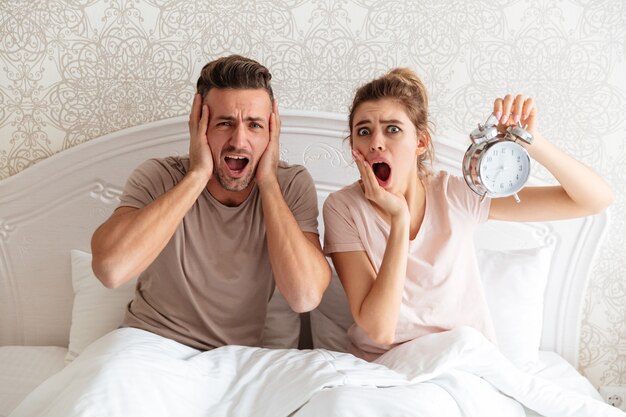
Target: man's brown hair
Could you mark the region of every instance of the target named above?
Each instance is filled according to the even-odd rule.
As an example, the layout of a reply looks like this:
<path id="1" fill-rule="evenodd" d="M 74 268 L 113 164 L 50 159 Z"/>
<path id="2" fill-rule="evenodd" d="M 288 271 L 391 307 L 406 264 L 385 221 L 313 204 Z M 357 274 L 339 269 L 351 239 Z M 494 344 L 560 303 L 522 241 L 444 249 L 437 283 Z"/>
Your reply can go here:
<path id="1" fill-rule="evenodd" d="M 207 63 L 203 68 L 197 82 L 197 92 L 204 98 L 211 88 L 228 89 L 264 89 L 268 94 L 272 103 L 274 102 L 274 97 L 271 85 L 271 75 L 268 69 L 256 61 L 239 55 L 230 55 Z"/>

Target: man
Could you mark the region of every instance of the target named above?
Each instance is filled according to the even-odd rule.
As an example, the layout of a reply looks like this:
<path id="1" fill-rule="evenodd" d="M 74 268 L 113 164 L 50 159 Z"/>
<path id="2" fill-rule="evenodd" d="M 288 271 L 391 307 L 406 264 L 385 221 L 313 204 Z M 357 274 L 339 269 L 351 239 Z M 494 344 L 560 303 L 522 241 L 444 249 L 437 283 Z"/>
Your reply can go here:
<path id="1" fill-rule="evenodd" d="M 290 166 L 277 160 L 280 123 L 267 69 L 255 61 L 236 55 L 209 62 L 201 72 L 189 120 L 190 139 L 189 156 L 147 160 L 128 179 L 120 204 L 111 217 L 97 229 L 92 238 L 93 270 L 106 287 L 116 287 L 139 275 L 135 299 L 129 304 L 122 328 L 112 331 L 85 349 L 71 364 L 42 384 L 12 413 L 13 417 L 40 416 L 162 416 L 220 415 L 221 399 L 229 389 L 229 377 L 246 365 L 246 354 L 214 349 L 226 345 L 259 346 L 262 336 L 268 301 L 276 285 L 293 310 L 301 312 L 315 308 L 330 280 L 330 268 L 321 251 L 317 230 L 317 205 L 314 184 L 303 166 Z"/>
<path id="2" fill-rule="evenodd" d="M 108 220 L 96 230 L 92 239 L 93 271 L 106 287 L 116 287 L 139 275 L 135 298 L 129 306 L 122 326 L 145 330 L 203 351 L 231 344 L 258 346 L 261 340 L 268 301 L 276 285 L 294 311 L 305 312 L 316 307 L 330 280 L 330 268 L 321 250 L 317 229 L 317 202 L 313 181 L 304 167 L 278 162 L 280 121 L 270 82 L 271 76 L 267 69 L 253 60 L 234 55 L 211 61 L 202 69 L 189 120 L 190 139 L 189 156 L 149 160 L 138 167 L 128 180 L 119 206 Z"/>

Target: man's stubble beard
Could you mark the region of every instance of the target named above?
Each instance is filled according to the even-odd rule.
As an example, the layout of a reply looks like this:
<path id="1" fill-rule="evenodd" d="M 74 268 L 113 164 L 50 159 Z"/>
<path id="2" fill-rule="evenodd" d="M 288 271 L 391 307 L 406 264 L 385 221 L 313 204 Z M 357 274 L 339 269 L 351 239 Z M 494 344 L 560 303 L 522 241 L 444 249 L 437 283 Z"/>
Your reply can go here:
<path id="1" fill-rule="evenodd" d="M 242 191 L 248 187 L 254 178 L 256 171 L 256 167 L 250 170 L 247 175 L 241 178 L 235 179 L 231 178 L 226 175 L 224 171 L 221 167 L 217 167 L 214 171 L 214 175 L 216 176 L 217 180 L 221 187 L 228 191 L 235 192 Z"/>

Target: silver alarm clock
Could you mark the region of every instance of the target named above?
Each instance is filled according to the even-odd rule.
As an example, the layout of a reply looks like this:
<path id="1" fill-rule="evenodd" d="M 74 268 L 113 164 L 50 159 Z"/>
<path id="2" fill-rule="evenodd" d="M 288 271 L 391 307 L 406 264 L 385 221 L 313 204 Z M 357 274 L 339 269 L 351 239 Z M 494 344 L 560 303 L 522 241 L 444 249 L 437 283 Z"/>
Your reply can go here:
<path id="1" fill-rule="evenodd" d="M 517 126 L 508 126 L 505 135 L 497 131 L 498 119 L 492 114 L 484 124 L 480 124 L 469 134 L 472 143 L 466 151 L 463 160 L 462 170 L 466 182 L 472 191 L 483 197 L 499 198 L 513 195 L 516 201 L 520 202 L 517 192 L 523 188 L 529 178 L 530 170 L 530 158 L 526 150 L 516 141 L 521 140 L 531 145 L 533 137 L 518 121 Z"/>

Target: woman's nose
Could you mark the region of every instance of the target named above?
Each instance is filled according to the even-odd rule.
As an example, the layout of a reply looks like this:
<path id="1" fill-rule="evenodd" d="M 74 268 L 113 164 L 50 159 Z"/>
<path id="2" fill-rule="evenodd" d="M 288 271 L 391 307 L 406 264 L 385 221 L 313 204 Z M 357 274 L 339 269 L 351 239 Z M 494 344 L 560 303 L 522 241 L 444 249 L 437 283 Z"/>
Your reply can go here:
<path id="1" fill-rule="evenodd" d="M 384 141 L 380 134 L 374 134 L 370 143 L 370 150 L 373 151 L 382 151 L 384 148 Z"/>

